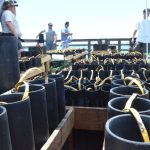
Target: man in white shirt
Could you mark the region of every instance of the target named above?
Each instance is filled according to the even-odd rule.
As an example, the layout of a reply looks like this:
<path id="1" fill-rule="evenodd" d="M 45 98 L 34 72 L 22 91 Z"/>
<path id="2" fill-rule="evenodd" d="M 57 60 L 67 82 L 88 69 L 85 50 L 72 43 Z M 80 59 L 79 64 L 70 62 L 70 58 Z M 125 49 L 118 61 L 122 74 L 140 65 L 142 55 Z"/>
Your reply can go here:
<path id="1" fill-rule="evenodd" d="M 69 47 L 69 43 L 72 41 L 72 37 L 73 33 L 70 33 L 69 28 L 68 30 L 69 24 L 68 20 L 66 23 L 65 21 L 65 25 L 63 29 L 61 29 L 61 38 L 60 49 L 65 49 Z"/>
<path id="2" fill-rule="evenodd" d="M 148 18 L 150 13 L 150 9 L 148 7 L 147 11 L 146 10 L 145 8 L 143 11 L 143 19 L 139 22 L 137 24 L 135 29 L 133 33 L 132 39 L 132 43 L 134 43 L 135 36 L 138 31 L 138 36 L 137 36 L 135 45 L 134 50 L 144 53 L 146 52 L 146 43 L 148 43 L 148 49 L 150 49 L 150 19 Z M 147 15 L 146 17 L 146 11 L 147 12 Z"/>
<path id="3" fill-rule="evenodd" d="M 20 40 L 22 34 L 21 33 L 18 22 L 16 18 L 16 6 L 18 6 L 17 2 L 16 1 L 12 1 L 12 0 L 10 1 L 5 1 L 3 5 L 3 10 L 1 18 L 1 19 L 2 35 L 15 36 L 18 40 L 18 49 L 20 53 L 22 49 L 22 46 Z"/>

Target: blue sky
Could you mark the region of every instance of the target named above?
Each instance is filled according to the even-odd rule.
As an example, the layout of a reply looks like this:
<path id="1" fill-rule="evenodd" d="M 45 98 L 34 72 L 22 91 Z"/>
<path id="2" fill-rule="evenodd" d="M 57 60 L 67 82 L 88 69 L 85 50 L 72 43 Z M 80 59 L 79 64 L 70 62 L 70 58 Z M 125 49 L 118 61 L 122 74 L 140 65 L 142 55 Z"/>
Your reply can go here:
<path id="1" fill-rule="evenodd" d="M 73 34 L 73 39 L 80 38 L 108 38 L 131 37 L 136 23 L 140 19 L 142 19 L 142 10 L 146 7 L 145 0 L 87 0 L 29 0 L 18 0 L 19 5 L 17 9 L 17 18 L 19 22 L 22 33 L 22 38 L 35 38 L 39 31 L 47 28 L 48 21 L 53 23 L 53 27 L 58 35 L 58 39 L 60 39 L 60 33 L 61 29 L 66 21 L 70 21 L 70 29 Z M 147 0 L 148 8 L 150 5 L 150 0 Z"/>

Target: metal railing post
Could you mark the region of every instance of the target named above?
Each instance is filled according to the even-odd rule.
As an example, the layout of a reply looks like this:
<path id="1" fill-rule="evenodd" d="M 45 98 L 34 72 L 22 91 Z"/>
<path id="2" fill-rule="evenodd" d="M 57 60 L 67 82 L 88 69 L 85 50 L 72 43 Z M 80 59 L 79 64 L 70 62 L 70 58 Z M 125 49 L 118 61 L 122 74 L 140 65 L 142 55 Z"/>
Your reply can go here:
<path id="1" fill-rule="evenodd" d="M 88 58 L 90 58 L 91 50 L 91 42 L 92 41 L 88 40 Z"/>

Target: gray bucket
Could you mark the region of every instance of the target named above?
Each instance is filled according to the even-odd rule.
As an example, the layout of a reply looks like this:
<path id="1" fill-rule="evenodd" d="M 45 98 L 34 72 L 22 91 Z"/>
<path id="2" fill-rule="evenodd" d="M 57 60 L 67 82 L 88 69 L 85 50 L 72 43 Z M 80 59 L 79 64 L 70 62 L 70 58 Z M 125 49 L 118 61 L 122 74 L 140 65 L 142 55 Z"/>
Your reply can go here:
<path id="1" fill-rule="evenodd" d="M 104 145 L 105 150 L 150 150 L 150 142 L 143 142 L 143 140 L 138 126 L 137 123 L 134 118 L 129 114 L 125 114 L 123 115 L 119 115 L 111 118 L 107 120 L 105 127 L 105 147 Z M 141 115 L 141 117 L 145 126 L 148 132 L 149 131 L 150 131 L 150 117 L 146 115 Z M 150 137 L 150 132 L 149 134 Z"/>
<path id="2" fill-rule="evenodd" d="M 110 118 L 117 115 L 125 114 L 126 112 L 121 111 L 124 109 L 124 108 L 128 99 L 130 98 L 128 97 L 117 97 L 112 99 L 108 102 L 107 109 L 107 117 Z M 132 105 L 132 107 L 136 109 L 141 114 L 150 115 L 150 100 L 144 98 L 136 97 L 133 102 Z"/>
<path id="3" fill-rule="evenodd" d="M 119 97 L 128 97 L 132 95 L 134 93 L 138 93 L 139 95 L 137 96 L 142 97 L 148 99 L 149 99 L 149 91 L 148 90 L 144 88 L 144 93 L 143 95 L 138 87 L 135 87 L 131 86 L 133 87 L 129 86 L 121 86 L 119 87 L 115 87 L 110 90 L 110 101 L 112 98 Z"/>

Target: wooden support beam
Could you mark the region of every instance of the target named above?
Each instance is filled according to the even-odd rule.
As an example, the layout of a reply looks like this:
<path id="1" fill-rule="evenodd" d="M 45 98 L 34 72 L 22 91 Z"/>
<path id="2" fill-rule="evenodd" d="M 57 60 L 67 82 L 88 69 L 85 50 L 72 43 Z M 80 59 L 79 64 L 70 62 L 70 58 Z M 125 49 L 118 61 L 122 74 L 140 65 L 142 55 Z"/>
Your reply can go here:
<path id="1" fill-rule="evenodd" d="M 51 58 L 50 55 L 43 55 L 41 58 L 41 63 L 44 64 L 45 62 L 49 62 Z"/>

